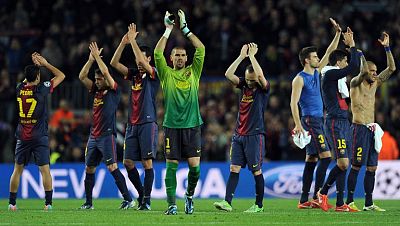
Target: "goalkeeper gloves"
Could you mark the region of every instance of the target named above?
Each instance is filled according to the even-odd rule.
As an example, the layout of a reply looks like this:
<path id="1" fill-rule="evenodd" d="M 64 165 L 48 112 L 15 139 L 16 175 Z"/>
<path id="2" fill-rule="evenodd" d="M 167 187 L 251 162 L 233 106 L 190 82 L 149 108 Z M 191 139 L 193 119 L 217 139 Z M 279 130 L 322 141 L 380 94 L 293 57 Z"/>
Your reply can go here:
<path id="1" fill-rule="evenodd" d="M 187 25 L 184 12 L 180 9 L 179 8 L 178 13 L 180 24 L 180 28 L 184 36 L 188 37 L 192 34 L 188 27 L 187 26 Z"/>

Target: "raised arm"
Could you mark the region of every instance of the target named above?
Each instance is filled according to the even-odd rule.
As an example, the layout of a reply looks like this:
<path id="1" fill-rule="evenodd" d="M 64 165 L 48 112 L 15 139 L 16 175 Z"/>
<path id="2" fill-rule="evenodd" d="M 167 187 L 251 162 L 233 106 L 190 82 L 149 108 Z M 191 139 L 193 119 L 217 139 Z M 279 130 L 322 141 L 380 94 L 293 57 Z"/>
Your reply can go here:
<path id="1" fill-rule="evenodd" d="M 341 69 L 334 69 L 330 70 L 325 73 L 324 79 L 331 80 L 338 80 L 356 72 L 359 68 L 359 57 L 357 51 L 358 50 L 353 47 L 350 48 L 351 58 L 349 64 L 345 67 Z"/>
<path id="2" fill-rule="evenodd" d="M 258 48 L 257 44 L 253 43 L 250 43 L 249 46 L 248 55 L 254 70 L 255 74 L 256 74 L 258 79 L 257 80 L 258 84 L 264 89 L 267 89 L 268 85 L 268 82 L 264 76 L 262 69 L 259 64 L 256 58 L 255 57 L 256 52 L 257 54 Z"/>
<path id="3" fill-rule="evenodd" d="M 229 67 L 225 73 L 225 77 L 229 80 L 235 85 L 237 86 L 238 85 L 240 81 L 239 77 L 235 75 L 235 72 L 240 63 L 248 56 L 248 50 L 249 48 L 247 44 L 243 45 L 239 56 L 238 57 Z"/>
<path id="4" fill-rule="evenodd" d="M 353 88 L 359 86 L 364 80 L 368 74 L 368 65 L 364 55 L 363 55 L 361 51 L 359 51 L 360 58 L 361 60 L 360 69 L 360 73 L 352 79 L 350 83 L 350 87 Z"/>
<path id="5" fill-rule="evenodd" d="M 379 39 L 378 40 L 382 45 L 385 49 L 387 61 L 387 68 L 381 72 L 378 76 L 380 84 L 381 83 L 382 83 L 387 80 L 388 80 L 390 76 L 396 69 L 394 58 L 392 53 L 390 49 L 389 39 L 389 35 L 385 32 L 383 32 L 383 40 Z"/>
<path id="6" fill-rule="evenodd" d="M 47 68 L 54 76 L 55 77 L 51 80 L 53 85 L 53 88 L 57 87 L 65 78 L 65 74 L 62 72 L 60 70 L 49 63 L 48 62 L 45 58 L 40 55 L 40 54 L 36 52 L 32 54 L 32 58 L 36 58 L 33 61 L 39 65 L 39 66 L 43 66 Z"/>
<path id="7" fill-rule="evenodd" d="M 319 64 L 319 66 L 318 71 L 321 72 L 322 68 L 326 66 L 328 64 L 329 56 L 333 50 L 337 49 L 340 40 L 341 32 L 342 31 L 340 26 L 334 19 L 330 18 L 330 22 L 331 22 L 336 32 L 334 37 L 332 41 L 328 47 L 326 51 Z"/>
<path id="8" fill-rule="evenodd" d="M 290 105 L 293 119 L 294 119 L 295 127 L 293 130 L 294 135 L 295 134 L 303 133 L 305 132 L 304 128 L 303 128 L 300 120 L 300 116 L 298 104 L 304 84 L 303 78 L 301 76 L 297 75 L 294 79 L 292 83 L 292 89 Z"/>
<path id="9" fill-rule="evenodd" d="M 128 74 L 128 68 L 120 62 L 120 59 L 123 51 L 126 45 L 130 43 L 129 42 L 127 34 L 125 34 L 122 39 L 115 52 L 111 60 L 110 65 L 116 69 L 118 71 L 124 76 L 127 76 Z"/>
<path id="10" fill-rule="evenodd" d="M 110 88 L 114 88 L 115 86 L 115 82 L 111 75 L 110 75 L 109 71 L 107 67 L 103 61 L 100 55 L 100 50 L 99 50 L 96 42 L 92 42 L 89 46 L 90 51 L 97 63 L 99 67 L 99 68 L 108 84 Z"/>
<path id="11" fill-rule="evenodd" d="M 331 80 L 338 80 L 347 76 L 351 74 L 358 73 L 360 59 L 357 49 L 355 48 L 355 44 L 353 36 L 353 33 L 349 27 L 348 27 L 346 32 L 343 35 L 344 39 L 343 41 L 345 45 L 350 47 L 350 53 L 351 55 L 349 64 L 345 67 L 341 69 L 335 69 L 327 71 L 324 79 Z"/>
<path id="12" fill-rule="evenodd" d="M 136 58 L 136 61 L 145 69 L 147 73 L 151 74 L 153 70 L 148 61 L 146 60 L 144 55 L 140 49 L 136 41 L 136 38 L 139 32 L 137 32 L 136 25 L 137 24 L 131 23 L 128 28 L 128 37 L 133 50 L 133 52 Z"/>
<path id="13" fill-rule="evenodd" d="M 175 23 L 174 19 L 174 15 L 170 14 L 167 10 L 164 19 L 164 24 L 166 28 L 164 33 L 156 45 L 155 50 L 153 51 L 158 52 L 156 51 L 164 52 L 166 45 L 168 39 Z"/>
<path id="14" fill-rule="evenodd" d="M 186 21 L 185 14 L 180 8 L 178 11 L 179 20 L 180 24 L 180 28 L 184 36 L 185 36 L 191 41 L 192 45 L 196 48 L 205 48 L 204 44 L 199 40 L 197 36 L 192 33 L 189 29 Z"/>
<path id="15" fill-rule="evenodd" d="M 93 85 L 93 81 L 88 78 L 88 74 L 91 67 L 95 61 L 94 56 L 93 58 L 92 54 L 89 54 L 89 56 L 88 60 L 85 64 L 81 70 L 79 74 L 79 78 L 82 83 L 83 83 L 86 88 L 90 90 L 91 89 Z M 100 51 L 101 53 L 101 50 Z"/>

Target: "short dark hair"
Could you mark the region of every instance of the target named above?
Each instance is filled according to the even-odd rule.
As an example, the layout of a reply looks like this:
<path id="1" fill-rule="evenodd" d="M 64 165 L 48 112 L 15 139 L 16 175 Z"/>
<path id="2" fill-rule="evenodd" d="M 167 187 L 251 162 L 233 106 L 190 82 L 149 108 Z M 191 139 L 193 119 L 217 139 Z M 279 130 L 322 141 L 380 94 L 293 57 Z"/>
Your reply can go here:
<path id="1" fill-rule="evenodd" d="M 313 52 L 317 52 L 318 51 L 317 47 L 313 46 L 309 46 L 311 47 L 305 47 L 300 51 L 299 55 L 299 59 L 302 66 L 304 67 L 305 63 L 305 59 L 309 58 L 311 53 Z"/>
<path id="2" fill-rule="evenodd" d="M 39 74 L 40 70 L 39 66 L 33 65 L 29 65 L 25 67 L 24 71 L 25 77 L 28 82 L 34 82 Z"/>
<path id="3" fill-rule="evenodd" d="M 100 69 L 98 68 L 96 69 L 95 70 L 95 74 L 99 75 L 103 75 Z"/>
<path id="4" fill-rule="evenodd" d="M 95 74 L 101 75 L 104 76 L 102 72 L 98 67 L 96 70 L 95 68 Z M 107 68 L 109 72 L 110 75 L 112 75 L 112 69 L 111 68 L 107 66 Z"/>
<path id="5" fill-rule="evenodd" d="M 340 61 L 343 60 L 346 56 L 347 58 L 347 52 L 343 50 L 337 49 L 333 51 L 332 52 L 329 56 L 329 65 L 333 66 L 338 62 L 336 61 Z"/>
<path id="6" fill-rule="evenodd" d="M 171 54 L 172 56 L 172 52 L 175 50 L 185 50 L 186 52 L 186 49 L 184 47 L 180 46 L 176 46 L 171 50 Z"/>
<path id="7" fill-rule="evenodd" d="M 139 47 L 142 52 L 144 52 L 146 57 L 152 56 L 152 52 L 151 48 L 145 45 L 143 45 Z"/>
<path id="8" fill-rule="evenodd" d="M 252 64 L 250 64 L 246 67 L 246 71 L 249 73 L 253 73 L 254 72 L 254 68 L 253 68 Z"/>

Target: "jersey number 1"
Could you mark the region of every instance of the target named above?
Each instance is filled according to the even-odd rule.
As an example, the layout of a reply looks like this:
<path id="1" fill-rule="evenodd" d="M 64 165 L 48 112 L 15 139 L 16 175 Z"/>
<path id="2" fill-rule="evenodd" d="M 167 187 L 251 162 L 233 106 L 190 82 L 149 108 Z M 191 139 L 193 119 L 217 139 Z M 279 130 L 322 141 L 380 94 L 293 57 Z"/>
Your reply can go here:
<path id="1" fill-rule="evenodd" d="M 26 118 L 24 117 L 31 118 L 37 104 L 37 101 L 33 98 L 27 98 L 25 101 L 25 103 L 31 103 L 29 110 L 27 114 L 24 113 L 23 108 L 23 103 L 24 105 L 22 98 L 18 97 L 17 100 L 19 103 L 19 116 L 22 118 Z"/>

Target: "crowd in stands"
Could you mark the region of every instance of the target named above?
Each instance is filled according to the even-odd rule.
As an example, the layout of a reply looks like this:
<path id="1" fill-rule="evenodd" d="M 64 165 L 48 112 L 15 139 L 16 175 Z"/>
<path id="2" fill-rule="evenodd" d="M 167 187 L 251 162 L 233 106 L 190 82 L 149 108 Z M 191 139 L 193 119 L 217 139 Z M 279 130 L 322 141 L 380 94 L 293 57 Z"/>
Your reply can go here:
<path id="1" fill-rule="evenodd" d="M 22 81 L 24 65 L 31 64 L 30 54 L 35 51 L 39 52 L 50 62 L 66 74 L 66 80 L 61 86 L 68 84 L 76 89 L 82 89 L 78 75 L 89 54 L 89 41 L 95 41 L 104 49 L 102 54 L 105 62 L 109 62 L 122 37 L 127 31 L 128 23 L 135 22 L 138 26 L 138 43 L 153 48 L 164 31 L 163 19 L 166 9 L 175 14 L 180 7 L 186 12 L 188 25 L 206 46 L 206 55 L 199 97 L 201 114 L 205 123 L 202 129 L 203 160 L 214 161 L 228 161 L 230 141 L 236 123 L 238 94 L 234 87 L 223 77 L 228 65 L 238 56 L 242 44 L 255 41 L 259 47 L 257 57 L 271 86 L 271 92 L 265 116 L 267 131 L 267 160 L 303 160 L 305 153 L 293 145 L 290 132 L 294 127 L 289 106 L 292 80 L 301 67 L 298 58 L 298 52 L 303 46 L 318 45 L 320 58 L 334 36 L 329 17 L 335 18 L 343 28 L 349 26 L 353 30 L 357 48 L 363 50 L 367 60 L 375 61 L 379 72 L 386 67 L 385 52 L 377 41 L 382 31 L 390 33 L 391 46 L 397 65 L 400 58 L 400 2 L 392 0 L 377 1 L 303 0 L 258 1 L 254 0 L 187 0 L 183 1 L 161 0 L 145 0 L 141 1 L 127 0 L 114 1 L 110 0 L 18 0 L 14 1 L 0 1 L 0 162 L 11 162 L 15 143 L 13 134 L 17 120 L 17 111 L 15 101 L 15 83 Z M 52 96 L 52 113 L 49 120 L 50 146 L 52 153 L 52 162 L 82 162 L 90 125 L 90 105 L 82 107 L 61 93 Z M 376 120 L 386 132 L 384 138 L 384 151 L 380 158 L 395 159 L 399 157 L 397 145 L 400 141 L 400 84 L 399 73 L 397 70 L 390 80 L 378 90 L 376 105 Z M 117 82 L 125 87 L 117 115 L 119 159 L 122 151 L 129 96 L 127 83 L 114 71 Z M 190 59 L 193 52 L 192 47 L 176 27 L 170 37 L 166 50 L 167 56 L 174 45 L 187 47 Z M 127 47 L 121 59 L 124 64 L 131 66 L 135 63 L 131 49 Z M 158 97 L 158 120 L 161 129 L 163 114 L 162 93 Z M 162 159 L 163 132 L 160 128 L 158 159 Z M 244 75 L 245 62 L 238 70 L 238 75 Z M 49 77 L 48 72 L 42 71 L 44 79 Z"/>

